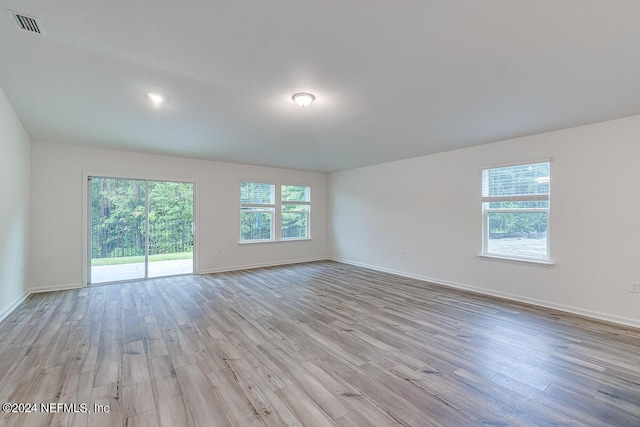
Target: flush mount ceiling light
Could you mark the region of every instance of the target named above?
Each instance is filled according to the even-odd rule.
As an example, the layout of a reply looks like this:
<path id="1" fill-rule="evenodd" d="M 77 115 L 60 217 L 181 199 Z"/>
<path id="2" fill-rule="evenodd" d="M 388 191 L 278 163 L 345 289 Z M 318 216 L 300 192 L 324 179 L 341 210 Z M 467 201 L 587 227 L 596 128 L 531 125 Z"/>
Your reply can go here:
<path id="1" fill-rule="evenodd" d="M 315 99 L 315 98 L 312 94 L 306 93 L 297 93 L 292 96 L 293 101 L 298 105 L 302 107 L 305 107 L 311 104 Z"/>
<path id="2" fill-rule="evenodd" d="M 159 106 L 164 100 L 163 96 L 159 94 L 155 93 L 148 93 L 147 95 L 148 97 L 155 106 Z"/>

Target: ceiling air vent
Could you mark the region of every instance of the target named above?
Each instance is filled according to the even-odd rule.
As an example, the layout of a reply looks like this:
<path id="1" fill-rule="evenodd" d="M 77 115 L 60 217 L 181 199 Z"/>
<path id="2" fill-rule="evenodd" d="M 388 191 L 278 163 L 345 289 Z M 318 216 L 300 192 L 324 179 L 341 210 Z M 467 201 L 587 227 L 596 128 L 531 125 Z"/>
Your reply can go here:
<path id="1" fill-rule="evenodd" d="M 37 18 L 32 17 L 12 11 L 9 12 L 13 19 L 16 26 L 20 29 L 31 32 L 45 35 L 40 22 Z"/>

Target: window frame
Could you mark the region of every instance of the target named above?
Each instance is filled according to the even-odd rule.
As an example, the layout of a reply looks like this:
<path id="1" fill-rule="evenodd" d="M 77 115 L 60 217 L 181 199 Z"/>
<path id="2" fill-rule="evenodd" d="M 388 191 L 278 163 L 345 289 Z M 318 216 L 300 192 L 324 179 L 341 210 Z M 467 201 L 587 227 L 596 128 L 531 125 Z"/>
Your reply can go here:
<path id="1" fill-rule="evenodd" d="M 312 185 L 306 184 L 283 182 L 277 184 L 259 179 L 241 179 L 239 182 L 239 203 L 240 207 L 239 211 L 238 224 L 239 239 L 238 244 L 242 245 L 249 244 L 300 241 L 311 240 L 311 232 L 312 228 L 311 223 L 312 218 L 311 211 L 311 199 Z M 267 208 L 271 209 L 272 218 L 271 225 L 271 238 L 267 239 L 254 239 L 242 240 L 242 216 L 243 208 Z M 289 205 L 308 206 L 307 210 L 285 211 L 288 212 L 295 212 L 306 213 L 307 217 L 306 237 L 282 237 L 282 221 L 283 205 Z M 266 204 L 256 203 L 242 203 L 242 183 L 268 185 L 272 187 L 273 203 Z M 282 201 L 282 186 L 305 187 L 308 189 L 308 201 Z"/>
<path id="2" fill-rule="evenodd" d="M 311 239 L 311 185 L 295 184 L 284 183 L 280 185 L 280 231 L 279 236 L 281 241 L 303 240 L 307 240 Z M 306 237 L 283 237 L 282 234 L 283 227 L 282 220 L 284 212 L 289 213 L 306 213 Z M 282 188 L 286 186 L 295 187 L 303 187 L 307 188 L 308 200 L 306 201 L 291 201 L 282 199 Z M 288 210 L 286 211 L 282 208 L 286 205 L 303 206 L 307 206 L 307 210 Z"/>
<path id="3" fill-rule="evenodd" d="M 240 243 L 248 243 L 271 242 L 276 240 L 275 238 L 276 234 L 275 225 L 277 221 L 277 185 L 269 182 L 262 182 L 258 180 L 240 180 L 240 208 L 239 225 Z M 270 238 L 266 239 L 242 239 L 242 214 L 244 208 L 258 208 L 269 209 L 271 214 L 270 234 Z M 272 189 L 272 203 L 243 203 L 242 198 L 242 184 L 252 184 L 269 185 Z"/>
<path id="4" fill-rule="evenodd" d="M 480 256 L 488 258 L 493 258 L 503 260 L 539 264 L 553 265 L 551 257 L 551 247 L 550 243 L 551 231 L 551 159 L 506 164 L 498 166 L 484 167 L 481 170 L 481 184 L 482 190 L 481 194 L 482 218 L 482 251 Z M 547 225 L 546 230 L 546 258 L 541 258 L 490 252 L 488 248 L 489 240 L 489 217 L 490 213 L 545 213 Z M 549 188 L 546 194 L 515 195 L 499 196 L 484 196 L 484 188 L 485 182 L 484 173 L 488 170 L 530 165 L 538 165 L 544 163 L 549 163 Z M 496 202 L 547 202 L 547 207 L 541 208 L 490 208 L 489 205 Z"/>

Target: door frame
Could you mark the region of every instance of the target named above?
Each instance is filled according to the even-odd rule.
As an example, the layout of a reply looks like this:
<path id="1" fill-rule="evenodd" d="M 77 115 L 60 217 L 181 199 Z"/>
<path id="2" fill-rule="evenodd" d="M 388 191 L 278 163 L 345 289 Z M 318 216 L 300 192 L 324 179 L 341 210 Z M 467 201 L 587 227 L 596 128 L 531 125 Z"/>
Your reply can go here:
<path id="1" fill-rule="evenodd" d="M 145 180 L 145 186 L 148 186 L 148 181 L 166 181 L 173 182 L 190 183 L 194 185 L 193 219 L 194 223 L 194 231 L 193 236 L 194 240 L 193 261 L 193 274 L 198 274 L 199 268 L 199 240 L 198 236 L 199 224 L 198 206 L 199 200 L 199 183 L 198 179 L 192 177 L 178 176 L 162 176 L 139 174 L 123 174 L 103 172 L 98 173 L 84 171 L 82 178 L 82 208 L 81 233 L 82 241 L 81 248 L 82 252 L 81 257 L 82 262 L 81 269 L 81 281 L 83 287 L 87 287 L 89 283 L 90 272 L 89 241 L 90 237 L 88 220 L 90 209 L 89 187 L 88 184 L 90 177 L 110 178 L 140 180 Z M 145 276 L 148 276 L 148 263 L 147 254 L 145 254 Z M 148 190 L 146 196 L 147 211 L 148 209 Z M 147 280 L 146 277 L 143 279 L 133 279 L 129 281 Z M 115 282 L 106 282 L 103 284 L 113 283 Z M 147 224 L 148 231 L 148 218 L 146 218 Z M 148 240 L 148 232 L 145 239 Z M 102 285 L 102 283 L 95 285 Z"/>

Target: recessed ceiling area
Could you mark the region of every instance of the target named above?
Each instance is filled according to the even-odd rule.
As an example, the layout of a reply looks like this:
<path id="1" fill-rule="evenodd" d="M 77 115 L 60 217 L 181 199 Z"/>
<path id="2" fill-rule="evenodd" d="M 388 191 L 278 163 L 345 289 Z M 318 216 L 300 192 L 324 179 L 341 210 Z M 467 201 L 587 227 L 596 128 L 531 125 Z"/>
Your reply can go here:
<path id="1" fill-rule="evenodd" d="M 87 5 L 79 0 L 44 1 L 0 0 L 0 84 L 32 140 L 83 145 L 259 165 L 330 172 L 455 149 L 537 133 L 640 114 L 640 2 L 635 0 L 501 1 L 410 1 L 397 4 L 359 0 L 348 2 L 208 2 L 201 0 L 182 2 L 126 2 L 118 0 Z M 9 10 L 38 19 L 47 36 L 17 29 Z M 313 93 L 316 99 L 310 107 L 301 108 L 291 101 L 293 93 Z M 166 100 L 160 108 L 150 108 L 147 93 L 161 93 Z"/>

